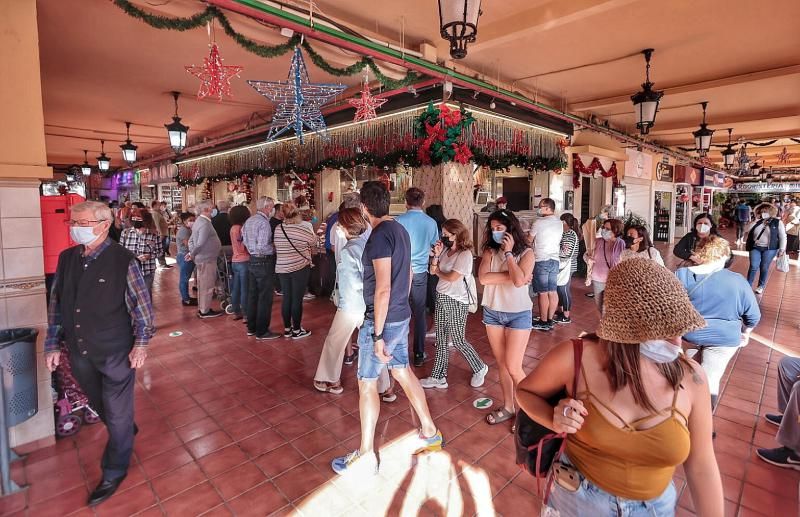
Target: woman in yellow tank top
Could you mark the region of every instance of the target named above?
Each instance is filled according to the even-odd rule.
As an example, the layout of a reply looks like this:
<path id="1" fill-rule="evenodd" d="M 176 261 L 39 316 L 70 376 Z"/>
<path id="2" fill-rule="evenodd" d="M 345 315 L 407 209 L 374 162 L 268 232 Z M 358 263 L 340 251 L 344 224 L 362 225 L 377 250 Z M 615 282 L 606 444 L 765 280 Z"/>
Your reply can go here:
<path id="1" fill-rule="evenodd" d="M 549 352 L 530 375 L 520 383 L 517 395 L 520 406 L 531 418 L 554 431 L 567 433 L 566 453 L 553 466 L 554 483 L 548 503 L 542 510 L 542 516 L 574 517 L 583 516 L 674 516 L 677 496 L 672 480 L 676 466 L 683 464 L 697 515 L 704 517 L 723 517 L 722 485 L 712 443 L 712 419 L 708 384 L 702 367 L 682 356 L 679 337 L 706 324 L 694 309 L 683 287 L 671 272 L 647 259 L 636 258 L 623 262 L 611 270 L 605 293 L 605 310 L 596 335 L 585 336 L 577 393 L 570 393 L 553 408 L 546 401 L 563 389 L 572 390 L 574 367 L 573 342 L 562 343 Z"/>

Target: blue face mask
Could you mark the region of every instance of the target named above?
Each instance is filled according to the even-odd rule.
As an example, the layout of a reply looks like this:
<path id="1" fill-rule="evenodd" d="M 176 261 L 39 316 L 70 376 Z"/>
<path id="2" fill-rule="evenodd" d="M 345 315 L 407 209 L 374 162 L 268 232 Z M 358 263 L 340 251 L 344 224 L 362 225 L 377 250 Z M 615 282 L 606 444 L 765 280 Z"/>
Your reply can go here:
<path id="1" fill-rule="evenodd" d="M 311 220 L 312 225 L 316 225 L 318 221 L 318 219 L 315 215 Z"/>
<path id="2" fill-rule="evenodd" d="M 492 237 L 494 241 L 498 244 L 501 244 L 505 235 L 506 231 L 492 231 Z"/>

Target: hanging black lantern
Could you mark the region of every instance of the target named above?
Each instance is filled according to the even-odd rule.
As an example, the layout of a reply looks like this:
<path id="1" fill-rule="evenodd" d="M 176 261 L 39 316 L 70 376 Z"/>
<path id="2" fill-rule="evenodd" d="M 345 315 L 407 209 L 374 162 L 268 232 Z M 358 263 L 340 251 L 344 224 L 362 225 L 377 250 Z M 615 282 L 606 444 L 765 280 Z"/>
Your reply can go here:
<path id="1" fill-rule="evenodd" d="M 706 110 L 708 102 L 705 101 L 700 103 L 703 109 L 703 120 L 698 130 L 693 133 L 695 141 L 695 147 L 700 157 L 706 156 L 709 151 L 714 130 L 708 129 L 706 122 Z"/>
<path id="2" fill-rule="evenodd" d="M 101 140 L 101 155 L 97 157 L 99 171 L 103 172 L 108 171 L 110 167 L 110 159 L 104 152 L 104 140 Z"/>
<path id="3" fill-rule="evenodd" d="M 646 80 L 642 85 L 642 90 L 631 96 L 637 120 L 637 127 L 642 135 L 648 134 L 651 127 L 653 127 L 658 109 L 659 103 L 665 92 L 653 90 L 654 83 L 650 82 L 649 74 L 650 68 L 650 58 L 655 49 L 646 49 L 641 52 L 644 54 L 646 62 Z"/>
<path id="4" fill-rule="evenodd" d="M 175 105 L 175 114 L 173 117 L 173 122 L 165 125 L 169 137 L 170 145 L 176 154 L 179 154 L 186 146 L 189 127 L 182 124 L 181 119 L 178 115 L 178 100 L 180 93 L 178 92 L 172 92 Z"/>
<path id="5" fill-rule="evenodd" d="M 724 162 L 724 166 L 727 170 L 733 167 L 735 159 L 737 152 L 733 147 L 731 141 L 732 128 L 727 128 L 729 139 L 727 147 L 721 152 Z"/>
<path id="6" fill-rule="evenodd" d="M 120 145 L 122 152 L 124 161 L 129 164 L 132 164 L 136 162 L 137 150 L 137 146 L 133 144 L 130 138 L 130 133 L 129 131 L 131 124 L 130 122 L 125 122 L 126 126 L 126 130 L 127 138 L 125 143 Z"/>
<path id="7" fill-rule="evenodd" d="M 440 32 L 442 37 L 450 42 L 450 55 L 455 59 L 463 59 L 467 54 L 467 44 L 476 42 L 478 19 L 481 13 L 480 6 L 480 0 L 439 0 Z"/>
<path id="8" fill-rule="evenodd" d="M 88 152 L 89 151 L 85 150 L 83 151 L 85 156 L 84 163 L 80 166 L 81 171 L 84 176 L 89 176 L 91 173 L 91 166 L 88 162 Z"/>

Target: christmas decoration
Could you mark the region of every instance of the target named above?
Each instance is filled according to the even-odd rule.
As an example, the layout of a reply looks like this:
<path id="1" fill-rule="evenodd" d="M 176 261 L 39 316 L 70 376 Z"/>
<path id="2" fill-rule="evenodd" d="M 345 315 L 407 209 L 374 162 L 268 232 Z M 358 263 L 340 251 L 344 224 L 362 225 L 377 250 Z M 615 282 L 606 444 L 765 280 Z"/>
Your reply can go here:
<path id="1" fill-rule="evenodd" d="M 238 77 L 244 67 L 239 65 L 222 65 L 223 60 L 220 55 L 218 46 L 214 41 L 210 46 L 209 56 L 205 58 L 202 66 L 186 66 L 186 71 L 202 80 L 197 96 L 199 100 L 208 97 L 216 97 L 221 101 L 225 95 L 231 97 L 230 80 L 234 77 Z"/>
<path id="2" fill-rule="evenodd" d="M 356 111 L 354 119 L 355 122 L 362 121 L 367 121 L 376 118 L 376 109 L 379 108 L 389 100 L 387 99 L 374 97 L 371 93 L 367 81 L 365 80 L 359 97 L 348 100 L 348 103 L 355 107 Z"/>
<path id="3" fill-rule="evenodd" d="M 782 152 L 777 155 L 777 159 L 779 164 L 788 164 L 792 156 L 792 154 L 787 151 L 787 147 L 784 146 Z"/>
<path id="4" fill-rule="evenodd" d="M 212 191 L 211 182 L 207 179 L 206 179 L 203 184 L 202 190 L 201 193 L 201 199 L 204 200 L 211 200 L 213 195 Z"/>
<path id="5" fill-rule="evenodd" d="M 603 178 L 612 178 L 615 186 L 618 180 L 617 175 L 617 168 L 615 160 L 607 170 L 603 167 L 598 157 L 594 157 L 592 161 L 588 167 L 585 166 L 578 154 L 573 154 L 573 184 L 575 188 L 579 188 L 581 184 L 580 175 L 595 177 L 598 170 Z"/>
<path id="6" fill-rule="evenodd" d="M 290 67 L 288 81 L 247 81 L 253 88 L 268 99 L 277 103 L 268 134 L 267 141 L 273 140 L 292 128 L 300 144 L 304 144 L 304 127 L 313 132 L 321 132 L 325 135 L 327 130 L 321 111 L 321 107 L 345 89 L 345 85 L 325 83 L 310 83 L 307 70 L 300 48 L 296 46 Z"/>
<path id="7" fill-rule="evenodd" d="M 245 174 L 241 176 L 241 186 L 240 191 L 246 195 L 246 203 L 251 203 L 253 198 L 252 187 L 252 181 L 251 176 Z"/>
<path id="8" fill-rule="evenodd" d="M 457 110 L 452 109 L 445 103 L 436 108 L 431 102 L 426 110 L 415 121 L 415 135 L 418 139 L 418 157 L 422 164 L 431 164 L 435 165 L 452 161 L 460 163 L 467 163 L 472 156 L 472 152 L 466 142 L 459 141 L 467 128 L 473 123 L 474 119 L 470 113 L 463 109 Z"/>

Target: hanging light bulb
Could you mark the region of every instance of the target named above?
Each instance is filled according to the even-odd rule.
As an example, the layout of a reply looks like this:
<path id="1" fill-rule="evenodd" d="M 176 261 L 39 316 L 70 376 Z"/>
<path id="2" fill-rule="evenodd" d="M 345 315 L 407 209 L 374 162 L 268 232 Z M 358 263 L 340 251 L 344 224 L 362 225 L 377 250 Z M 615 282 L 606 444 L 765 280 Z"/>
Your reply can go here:
<path id="1" fill-rule="evenodd" d="M 169 137 L 170 145 L 176 154 L 179 154 L 186 146 L 189 127 L 182 124 L 181 119 L 178 115 L 178 99 L 181 94 L 175 90 L 172 94 L 174 99 L 175 107 L 175 114 L 173 117 L 173 122 L 165 125 Z"/>
<path id="2" fill-rule="evenodd" d="M 644 54 L 646 62 L 646 80 L 642 85 L 642 90 L 631 96 L 637 119 L 637 125 L 642 135 L 648 134 L 651 127 L 653 127 L 658 109 L 659 103 L 665 92 L 653 90 L 654 83 L 650 82 L 649 76 L 651 56 L 655 49 L 646 49 L 641 52 Z"/>
<path id="3" fill-rule="evenodd" d="M 733 148 L 731 140 L 732 128 L 728 128 L 728 144 L 726 148 L 721 152 L 724 162 L 724 166 L 726 169 L 730 169 L 733 167 L 737 151 Z"/>
<path id="4" fill-rule="evenodd" d="M 708 129 L 706 122 L 706 110 L 708 102 L 706 101 L 700 103 L 703 109 L 703 120 L 698 130 L 693 132 L 693 134 L 695 141 L 695 147 L 700 157 L 706 156 L 709 151 L 714 130 Z"/>
<path id="5" fill-rule="evenodd" d="M 492 110 L 494 110 L 496 107 L 495 99 L 493 98 L 492 97 L 490 104 L 489 103 L 489 108 Z"/>
<path id="6" fill-rule="evenodd" d="M 87 150 L 83 150 L 85 159 L 84 158 L 84 162 L 81 166 L 81 171 L 84 176 L 89 176 L 91 173 L 91 166 L 88 162 L 88 152 Z"/>
<path id="7" fill-rule="evenodd" d="M 137 146 L 133 144 L 130 138 L 130 131 L 131 122 L 125 121 L 127 138 L 125 143 L 120 145 L 122 152 L 124 161 L 129 164 L 132 164 L 136 162 L 137 150 Z"/>
<path id="8" fill-rule="evenodd" d="M 110 159 L 104 152 L 104 140 L 101 140 L 101 155 L 97 157 L 99 171 L 103 172 L 108 171 L 110 167 Z"/>

